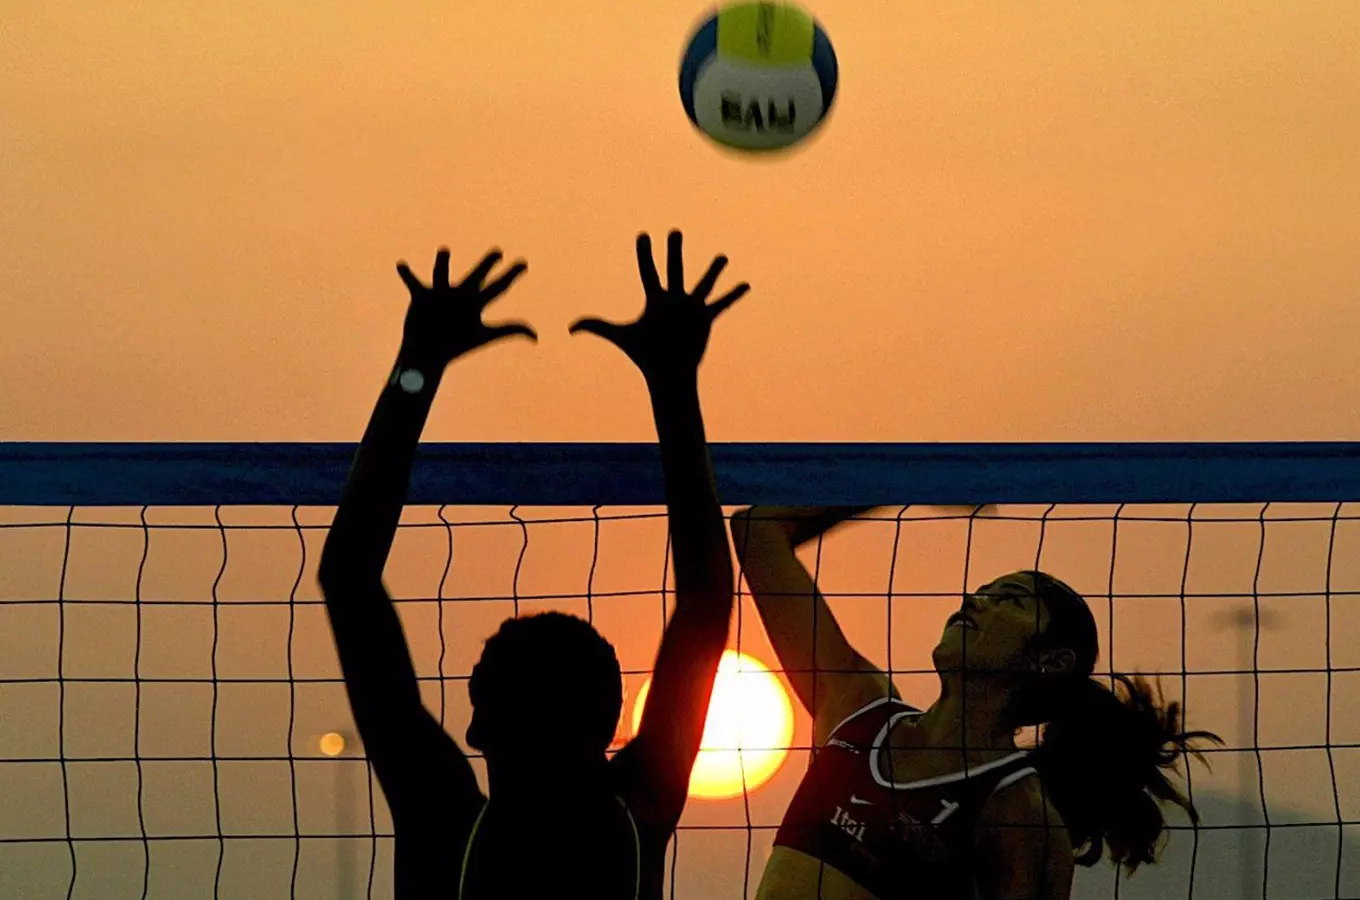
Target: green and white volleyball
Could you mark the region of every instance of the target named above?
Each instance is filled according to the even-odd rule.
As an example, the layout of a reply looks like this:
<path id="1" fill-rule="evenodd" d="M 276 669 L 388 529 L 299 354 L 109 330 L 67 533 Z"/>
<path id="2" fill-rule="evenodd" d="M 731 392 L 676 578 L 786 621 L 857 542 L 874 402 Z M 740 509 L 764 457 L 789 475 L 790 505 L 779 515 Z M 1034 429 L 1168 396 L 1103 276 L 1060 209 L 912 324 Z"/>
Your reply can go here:
<path id="1" fill-rule="evenodd" d="M 808 12 L 791 3 L 749 2 L 728 5 L 706 19 L 691 37 L 681 62 L 679 83 L 682 102 L 691 121 L 705 134 L 722 145 L 750 151 L 771 151 L 790 147 L 807 137 L 826 119 L 836 92 L 838 70 L 835 52 L 823 29 Z"/>

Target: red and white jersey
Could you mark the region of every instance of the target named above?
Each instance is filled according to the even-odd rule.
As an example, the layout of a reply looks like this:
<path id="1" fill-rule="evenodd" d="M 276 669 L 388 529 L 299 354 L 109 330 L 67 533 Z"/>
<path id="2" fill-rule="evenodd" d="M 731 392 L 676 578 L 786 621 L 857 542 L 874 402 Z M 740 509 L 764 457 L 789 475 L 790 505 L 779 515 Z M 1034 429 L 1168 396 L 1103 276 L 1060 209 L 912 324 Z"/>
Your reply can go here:
<path id="1" fill-rule="evenodd" d="M 805 853 L 840 871 L 882 900 L 970 900 L 974 895 L 971 857 L 974 830 L 984 804 L 994 792 L 1035 772 L 1027 750 L 959 772 L 901 783 L 892 783 L 886 738 L 899 720 L 919 716 L 921 712 L 893 698 L 882 698 L 867 705 L 838 725 L 810 765 L 776 835 L 775 844 Z"/>

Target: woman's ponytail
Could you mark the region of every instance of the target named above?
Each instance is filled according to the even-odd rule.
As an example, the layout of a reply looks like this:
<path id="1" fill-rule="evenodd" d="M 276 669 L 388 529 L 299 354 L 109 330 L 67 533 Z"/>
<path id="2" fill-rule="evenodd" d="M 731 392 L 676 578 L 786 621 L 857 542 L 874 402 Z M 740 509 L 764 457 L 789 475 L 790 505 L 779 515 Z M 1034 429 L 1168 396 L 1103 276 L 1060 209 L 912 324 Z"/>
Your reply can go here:
<path id="1" fill-rule="evenodd" d="M 1155 693 L 1145 678 L 1116 675 L 1114 691 L 1089 677 L 1080 674 L 1049 686 L 1041 741 L 1033 756 L 1049 797 L 1066 824 L 1080 865 L 1094 866 L 1108 845 L 1113 861 L 1131 872 L 1144 863 L 1153 863 L 1165 833 L 1165 821 L 1159 803 L 1173 803 L 1186 811 L 1192 822 L 1199 823 L 1198 812 L 1170 779 L 1181 757 L 1188 752 L 1203 761 L 1202 752 L 1191 743 L 1202 739 L 1222 744 L 1220 737 L 1207 731 L 1181 732 L 1180 703 L 1163 704 L 1159 685 Z"/>

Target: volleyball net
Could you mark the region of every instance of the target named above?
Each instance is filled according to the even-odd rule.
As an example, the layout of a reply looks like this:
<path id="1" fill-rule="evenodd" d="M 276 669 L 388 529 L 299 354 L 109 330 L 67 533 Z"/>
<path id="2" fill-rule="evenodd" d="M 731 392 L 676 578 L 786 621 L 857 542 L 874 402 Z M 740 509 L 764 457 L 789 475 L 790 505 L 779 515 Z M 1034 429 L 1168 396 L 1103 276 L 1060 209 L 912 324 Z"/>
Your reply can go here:
<path id="1" fill-rule="evenodd" d="M 314 569 L 355 448 L 347 444 L 0 444 L 0 898 L 390 898 L 392 823 L 353 726 Z M 1078 871 L 1074 897 L 1360 898 L 1360 586 L 1360 444 L 901 445 L 714 444 L 711 454 L 723 504 L 882 506 L 800 550 L 850 640 L 920 707 L 939 693 L 929 654 L 962 593 L 1010 570 L 1040 568 L 1062 578 L 1089 599 L 1100 630 L 1098 677 L 1137 672 L 1160 677 L 1167 699 L 1183 702 L 1189 727 L 1219 732 L 1227 746 L 1206 751 L 1212 767 L 1183 766 L 1182 782 L 1204 819 L 1195 828 L 1174 809 L 1161 862 L 1117 883 L 1109 863 Z M 484 641 L 507 616 L 554 609 L 585 616 L 616 646 L 626 679 L 619 741 L 625 741 L 673 598 L 660 460 L 655 445 L 461 444 L 421 446 L 386 580 L 403 622 L 426 704 L 461 744 L 470 711 L 465 683 Z M 793 737 L 774 749 L 742 731 L 740 746 L 706 749 L 709 781 L 690 803 L 668 853 L 668 897 L 753 898 L 777 825 L 810 757 L 810 720 L 793 700 Z M 733 628 L 732 648 L 779 670 L 743 583 Z M 727 763 L 739 773 L 735 793 L 722 783 Z"/>

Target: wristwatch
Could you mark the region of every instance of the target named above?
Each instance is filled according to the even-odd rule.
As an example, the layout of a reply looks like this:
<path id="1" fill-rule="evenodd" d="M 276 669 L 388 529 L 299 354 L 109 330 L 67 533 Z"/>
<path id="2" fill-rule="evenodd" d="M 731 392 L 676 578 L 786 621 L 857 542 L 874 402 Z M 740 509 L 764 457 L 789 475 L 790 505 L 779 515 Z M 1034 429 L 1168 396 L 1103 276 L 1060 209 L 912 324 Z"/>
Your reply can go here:
<path id="1" fill-rule="evenodd" d="M 413 368 L 403 368 L 399 363 L 393 371 L 389 384 L 399 386 L 403 392 L 412 395 L 417 394 L 425 387 L 426 379 L 422 372 Z"/>

